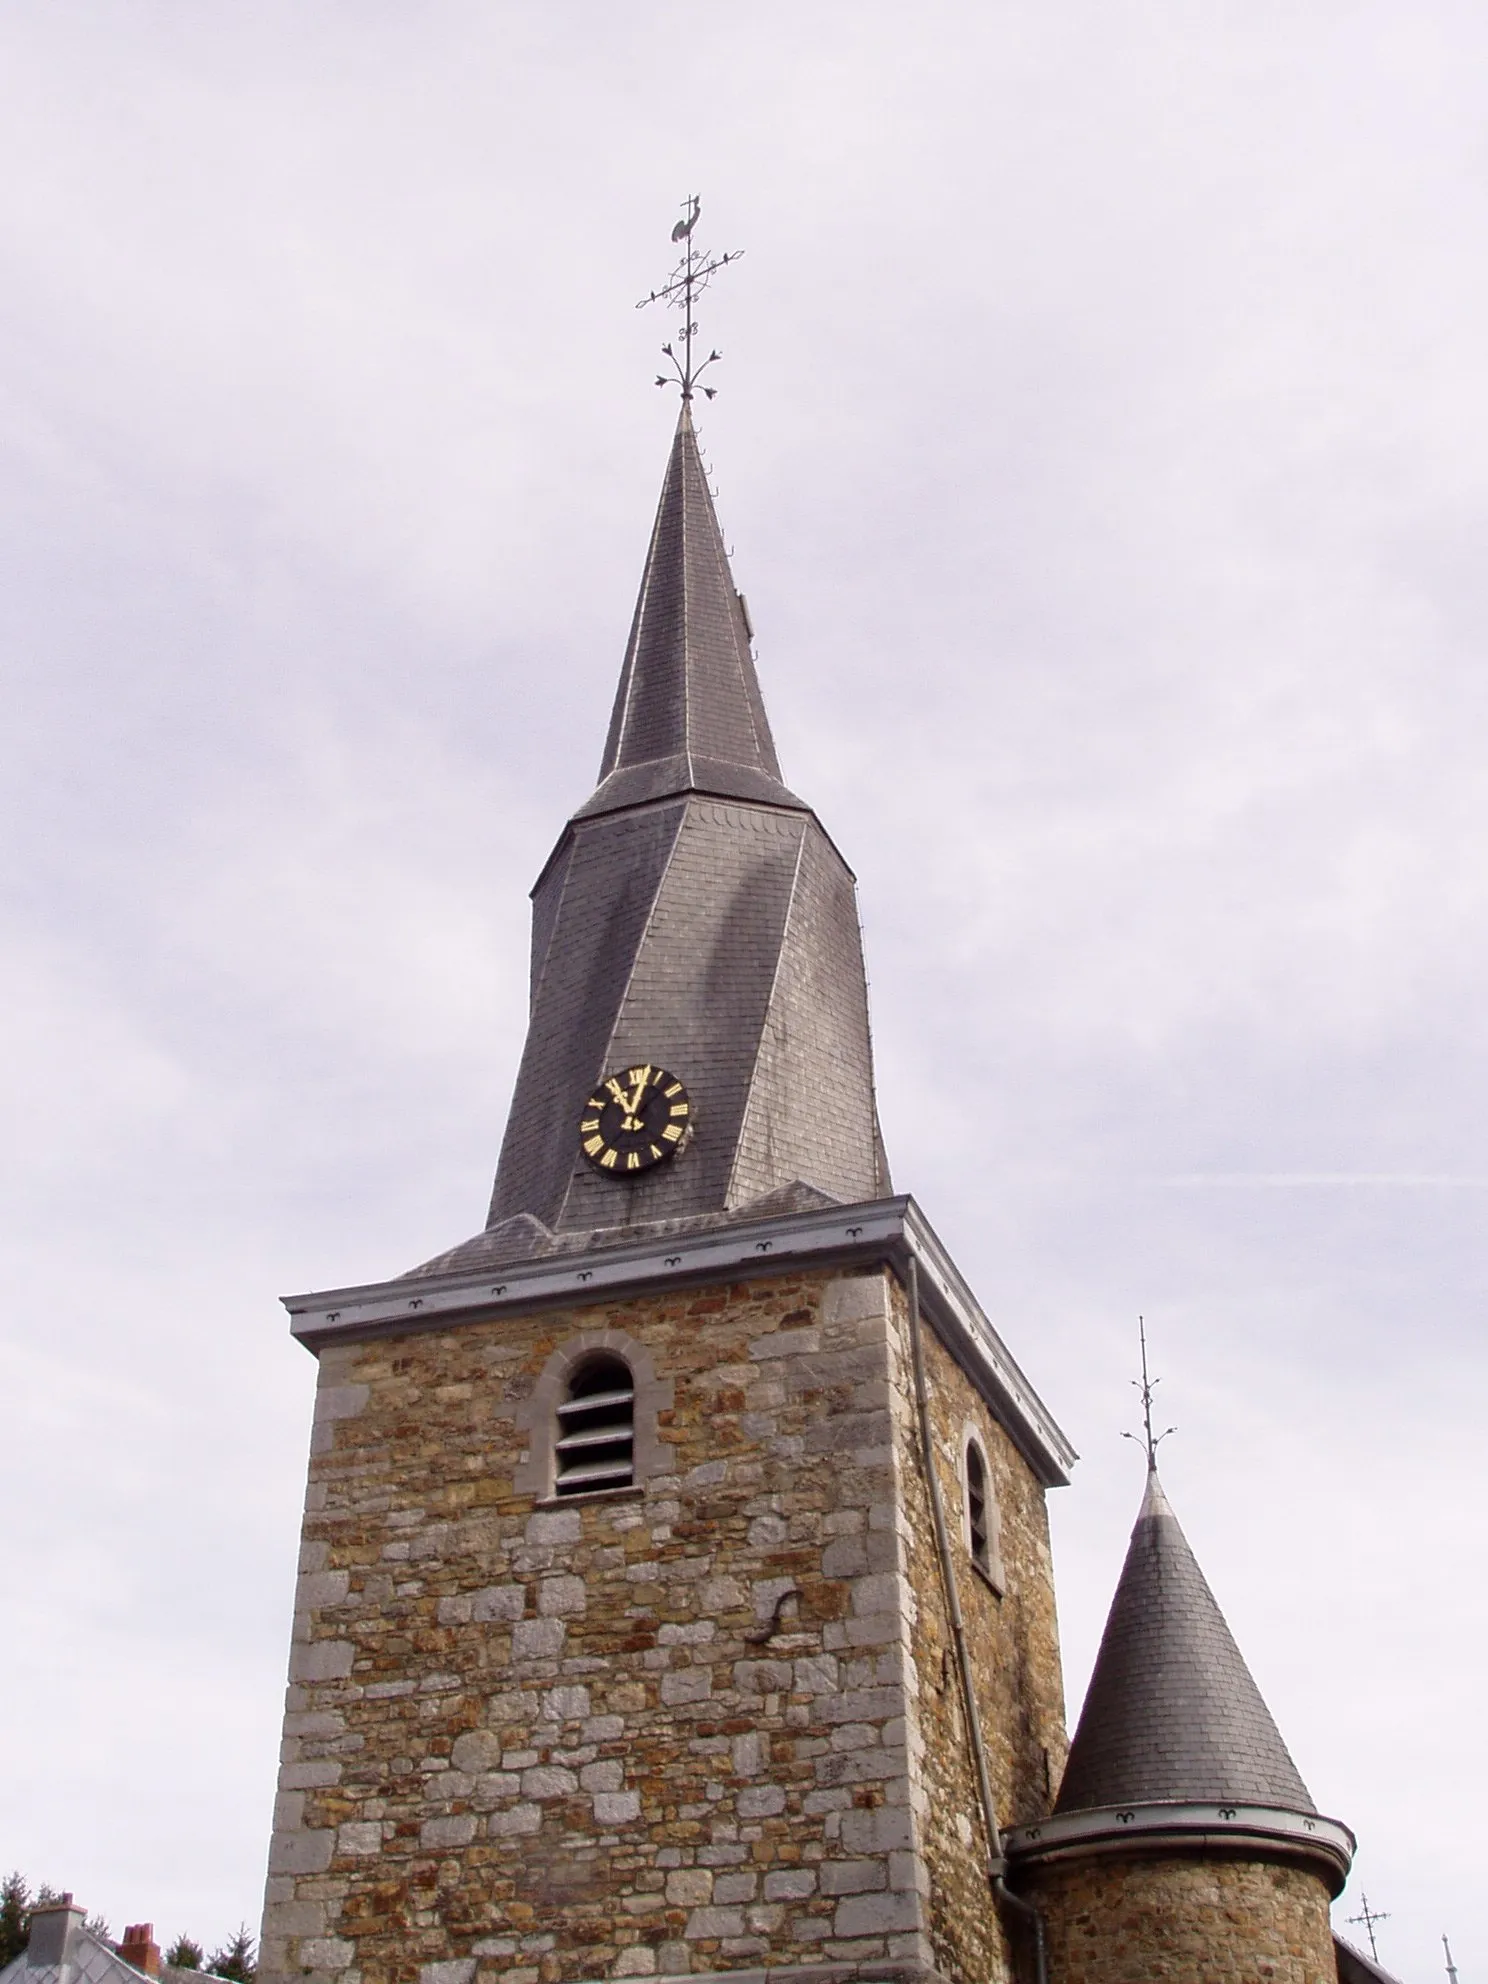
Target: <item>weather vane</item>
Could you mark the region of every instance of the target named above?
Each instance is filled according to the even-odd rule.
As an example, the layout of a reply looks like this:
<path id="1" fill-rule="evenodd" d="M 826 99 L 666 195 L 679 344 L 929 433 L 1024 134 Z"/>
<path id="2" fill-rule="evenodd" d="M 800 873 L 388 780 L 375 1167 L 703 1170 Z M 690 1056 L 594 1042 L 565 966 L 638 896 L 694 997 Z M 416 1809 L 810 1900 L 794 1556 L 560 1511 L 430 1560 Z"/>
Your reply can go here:
<path id="1" fill-rule="evenodd" d="M 1154 1436 L 1152 1414 L 1152 1405 L 1157 1384 L 1162 1381 L 1149 1378 L 1144 1318 L 1139 1316 L 1139 1332 L 1141 1348 L 1141 1381 L 1130 1381 L 1140 1393 L 1143 1413 L 1143 1435 L 1123 1431 L 1122 1436 L 1144 1445 L 1149 1473 L 1155 1473 L 1157 1450 L 1163 1440 L 1178 1429 L 1171 1426 Z"/>
<path id="2" fill-rule="evenodd" d="M 1361 1912 L 1355 1916 L 1348 1919 L 1350 1925 L 1363 1924 L 1369 1941 L 1371 1957 L 1374 1961 L 1378 1962 L 1378 1953 L 1375 1934 L 1375 1924 L 1389 1919 L 1388 1912 L 1371 1910 L 1366 1893 L 1361 1898 Z"/>
<path id="3" fill-rule="evenodd" d="M 684 244 L 682 257 L 666 283 L 638 302 L 638 310 L 658 301 L 681 310 L 680 357 L 673 341 L 660 347 L 672 366 L 672 374 L 660 373 L 655 382 L 658 387 L 679 383 L 683 401 L 689 403 L 702 373 L 723 355 L 714 348 L 702 362 L 694 364 L 695 305 L 717 272 L 742 256 L 742 249 L 716 255 L 695 245 L 694 234 L 700 212 L 700 195 L 693 194 L 682 203 L 683 215 L 672 228 L 671 242 Z M 700 389 L 710 400 L 717 389 L 704 385 Z"/>
<path id="4" fill-rule="evenodd" d="M 1458 1984 L 1458 1974 L 1453 1959 L 1447 1935 L 1443 1933 L 1442 1937 L 1446 1958 L 1446 1972 L 1450 1984 Z"/>

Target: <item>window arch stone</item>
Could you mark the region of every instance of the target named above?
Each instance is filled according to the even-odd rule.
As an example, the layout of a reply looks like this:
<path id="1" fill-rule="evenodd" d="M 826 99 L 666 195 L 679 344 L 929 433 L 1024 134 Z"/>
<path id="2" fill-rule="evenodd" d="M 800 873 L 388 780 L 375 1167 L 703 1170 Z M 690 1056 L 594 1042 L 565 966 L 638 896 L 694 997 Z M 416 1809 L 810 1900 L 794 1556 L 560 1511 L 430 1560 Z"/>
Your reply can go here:
<path id="1" fill-rule="evenodd" d="M 515 1415 L 516 1428 L 527 1435 L 527 1452 L 513 1473 L 514 1492 L 530 1494 L 540 1501 L 556 1499 L 559 1462 L 557 1447 L 560 1406 L 569 1399 L 572 1382 L 585 1365 L 606 1357 L 621 1360 L 630 1370 L 633 1390 L 633 1487 L 643 1487 L 649 1479 L 668 1471 L 669 1455 L 658 1434 L 658 1415 L 673 1405 L 673 1381 L 658 1378 L 650 1351 L 626 1333 L 605 1328 L 576 1331 L 552 1352 L 527 1399 L 520 1403 Z M 570 1492 L 564 1500 L 579 1499 Z"/>

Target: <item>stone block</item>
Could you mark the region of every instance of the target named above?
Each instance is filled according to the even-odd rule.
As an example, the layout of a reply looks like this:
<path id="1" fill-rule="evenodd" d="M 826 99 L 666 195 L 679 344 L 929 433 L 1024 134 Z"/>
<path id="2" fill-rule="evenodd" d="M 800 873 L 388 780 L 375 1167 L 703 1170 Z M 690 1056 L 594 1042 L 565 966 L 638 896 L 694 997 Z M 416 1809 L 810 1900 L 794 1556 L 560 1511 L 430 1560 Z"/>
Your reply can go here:
<path id="1" fill-rule="evenodd" d="M 742 1909 L 706 1906 L 695 1909 L 689 1915 L 684 1933 L 687 1941 L 712 1940 L 743 1935 L 744 1931 L 744 1920 Z"/>
<path id="2" fill-rule="evenodd" d="M 520 1620 L 512 1626 L 512 1660 L 556 1658 L 562 1651 L 567 1628 L 561 1619 L 537 1618 Z"/>
<path id="3" fill-rule="evenodd" d="M 427 1849 L 436 1850 L 452 1849 L 469 1844 L 476 1836 L 480 1822 L 474 1813 L 463 1814 L 435 1816 L 425 1820 L 420 1830 L 420 1844 Z"/>
<path id="4" fill-rule="evenodd" d="M 737 1809 L 741 1819 L 753 1819 L 777 1815 L 785 1809 L 786 1795 L 784 1788 L 776 1783 L 742 1788 L 737 1795 Z"/>
<path id="5" fill-rule="evenodd" d="M 484 1728 L 464 1732 L 455 1739 L 451 1753 L 451 1760 L 457 1770 L 472 1774 L 491 1772 L 502 1763 L 503 1739 L 495 1732 Z"/>
<path id="6" fill-rule="evenodd" d="M 662 1676 L 659 1692 L 662 1703 L 671 1706 L 700 1702 L 707 1699 L 712 1693 L 712 1671 L 705 1667 L 691 1667 L 671 1671 Z"/>
<path id="7" fill-rule="evenodd" d="M 839 1904 L 833 1920 L 834 1935 L 840 1939 L 879 1936 L 897 1932 L 915 1931 L 923 1927 L 923 1912 L 919 1894 L 912 1892 L 861 1893 L 845 1898 Z"/>
<path id="8" fill-rule="evenodd" d="M 291 1655 L 290 1674 L 292 1680 L 304 1683 L 316 1683 L 345 1678 L 351 1674 L 355 1657 L 355 1647 L 350 1640 L 323 1640 L 294 1647 Z"/>
<path id="9" fill-rule="evenodd" d="M 320 1570 L 302 1576 L 298 1579 L 295 1602 L 297 1610 L 312 1610 L 340 1604 L 349 1594 L 350 1571 L 344 1570 Z"/>
<path id="10" fill-rule="evenodd" d="M 577 1575 L 566 1574 L 542 1579 L 538 1586 L 538 1613 L 543 1616 L 564 1618 L 582 1615 L 586 1608 L 586 1596 L 584 1580 Z"/>
<path id="11" fill-rule="evenodd" d="M 538 1832 L 541 1828 L 543 1815 L 541 1804 L 525 1803 L 493 1813 L 488 1822 L 488 1832 L 492 1838 L 509 1838 Z"/>
<path id="12" fill-rule="evenodd" d="M 889 1884 L 886 1862 L 880 1859 L 824 1862 L 819 1869 L 820 1889 L 824 1895 L 839 1896 L 887 1889 Z"/>
<path id="13" fill-rule="evenodd" d="M 716 1876 L 712 1900 L 718 1905 L 742 1903 L 754 1900 L 758 1892 L 758 1875 L 751 1871 L 720 1874 Z"/>
<path id="14" fill-rule="evenodd" d="M 330 1865 L 334 1849 L 336 1835 L 333 1829 L 315 1829 L 275 1835 L 270 1844 L 269 1869 L 274 1873 L 302 1875 L 323 1873 Z"/>
<path id="15" fill-rule="evenodd" d="M 526 1608 L 526 1587 L 520 1583 L 486 1587 L 471 1594 L 471 1619 L 478 1623 L 505 1621 L 515 1622 L 523 1618 Z"/>
<path id="16" fill-rule="evenodd" d="M 698 1868 L 684 1868 L 671 1872 L 666 1876 L 665 1895 L 667 1902 L 677 1906 L 695 1907 L 711 1902 L 714 1876 L 709 1870 Z"/>
<path id="17" fill-rule="evenodd" d="M 304 1938 L 299 1947 L 299 1961 L 302 1969 L 335 1974 L 348 1969 L 354 1961 L 356 1953 L 355 1945 L 349 1941 L 336 1938 Z"/>
<path id="18" fill-rule="evenodd" d="M 523 1798 L 537 1800 L 573 1795 L 578 1790 L 578 1778 L 574 1772 L 564 1767 L 549 1765 L 530 1768 L 521 1773 L 521 1794 Z"/>
<path id="19" fill-rule="evenodd" d="M 351 1856 L 364 1856 L 378 1853 L 381 1849 L 383 1828 L 379 1821 L 349 1821 L 338 1827 L 336 1849 L 339 1854 Z"/>
<path id="20" fill-rule="evenodd" d="M 593 1797 L 593 1810 L 596 1823 L 603 1826 L 627 1824 L 637 1819 L 640 1813 L 640 1798 L 638 1792 L 628 1791 L 595 1793 Z"/>
<path id="21" fill-rule="evenodd" d="M 771 1870 L 766 1874 L 763 1889 L 765 1900 L 773 1902 L 786 1902 L 806 1899 L 816 1892 L 818 1881 L 818 1871 L 808 1867 L 790 1867 Z"/>

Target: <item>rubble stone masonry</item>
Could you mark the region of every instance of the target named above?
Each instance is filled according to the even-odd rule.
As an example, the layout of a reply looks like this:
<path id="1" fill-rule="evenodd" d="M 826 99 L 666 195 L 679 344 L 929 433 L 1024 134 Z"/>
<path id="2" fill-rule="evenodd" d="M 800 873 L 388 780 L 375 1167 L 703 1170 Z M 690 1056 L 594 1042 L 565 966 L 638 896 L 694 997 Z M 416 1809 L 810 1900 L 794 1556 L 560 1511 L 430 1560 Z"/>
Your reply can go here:
<path id="1" fill-rule="evenodd" d="M 825 1269 L 523 1314 L 330 1348 L 322 1353 L 280 1779 L 263 1930 L 263 1984 L 536 1984 L 810 1966 L 812 1978 L 943 1976 L 958 1984 L 1003 1984 L 1013 1974 L 986 1883 L 985 1856 L 915 1433 L 905 1299 L 893 1275 Z M 960 1445 L 972 1425 L 984 1443 L 999 1507 L 1006 1590 L 999 1597 L 957 1551 L 1002 1822 L 1038 1816 L 1063 1763 L 1062 1703 L 1043 1489 L 949 1354 L 928 1344 L 947 1512 L 960 1521 Z M 543 1387 L 579 1336 L 627 1349 L 649 1375 L 637 1403 L 638 1486 L 554 1503 L 542 1493 Z"/>
<path id="2" fill-rule="evenodd" d="M 1151 1860 L 1119 1858 L 1084 1859 L 1039 1873 L 1036 1896 L 1047 1917 L 1050 1976 L 1060 1984 L 1338 1984 L 1327 1892 L 1320 1878 L 1303 1868 L 1224 1858 Z"/>

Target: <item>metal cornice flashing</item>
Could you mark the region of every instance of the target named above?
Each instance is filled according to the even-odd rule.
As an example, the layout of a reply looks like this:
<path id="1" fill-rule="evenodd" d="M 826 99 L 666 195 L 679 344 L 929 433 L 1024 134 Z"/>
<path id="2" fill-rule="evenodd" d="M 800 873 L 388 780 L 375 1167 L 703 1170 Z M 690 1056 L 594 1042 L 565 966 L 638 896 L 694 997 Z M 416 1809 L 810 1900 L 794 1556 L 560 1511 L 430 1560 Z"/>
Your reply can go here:
<path id="1" fill-rule="evenodd" d="M 963 1368 L 987 1390 L 1000 1419 L 1046 1487 L 1068 1485 L 1069 1470 L 1079 1456 L 1017 1363 L 914 1199 L 906 1197 L 905 1240 L 920 1262 L 920 1301 L 935 1328 L 960 1355 Z"/>
<path id="2" fill-rule="evenodd" d="M 921 1288 L 926 1314 L 1046 1486 L 1066 1485 L 1075 1451 L 1014 1360 L 916 1204 L 906 1195 L 545 1257 L 473 1272 L 348 1287 L 283 1298 L 294 1337 L 315 1352 L 335 1343 L 456 1326 L 465 1322 L 738 1275 L 781 1272 L 815 1262 L 890 1264 L 903 1274 L 911 1251 L 921 1264 Z"/>
<path id="3" fill-rule="evenodd" d="M 1357 1844 L 1352 1831 L 1340 1821 L 1317 1814 L 1269 1805 L 1153 1802 L 1073 1812 L 1009 1830 L 1004 1837 L 1008 1858 L 1021 1871 L 1034 1864 L 1116 1852 L 1157 1853 L 1248 1850 L 1316 1861 L 1329 1869 L 1335 1895 L 1343 1889 Z"/>

